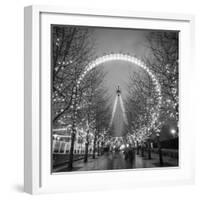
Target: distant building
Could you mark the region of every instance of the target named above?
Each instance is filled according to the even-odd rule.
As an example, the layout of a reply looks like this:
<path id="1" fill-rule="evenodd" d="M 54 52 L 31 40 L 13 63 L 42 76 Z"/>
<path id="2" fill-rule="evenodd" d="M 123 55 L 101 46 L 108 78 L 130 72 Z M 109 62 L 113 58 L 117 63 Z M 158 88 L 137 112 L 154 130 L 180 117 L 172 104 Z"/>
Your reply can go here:
<path id="1" fill-rule="evenodd" d="M 52 153 L 55 154 L 67 154 L 70 152 L 71 142 L 71 132 L 70 128 L 56 128 L 58 129 L 53 129 L 53 133 L 52 148 Z M 77 132 L 74 144 L 74 154 L 84 154 L 85 152 L 85 146 L 86 140 L 83 131 L 79 130 L 77 130 Z M 88 152 L 89 154 L 93 152 L 93 138 L 90 138 L 90 140 L 88 148 Z"/>

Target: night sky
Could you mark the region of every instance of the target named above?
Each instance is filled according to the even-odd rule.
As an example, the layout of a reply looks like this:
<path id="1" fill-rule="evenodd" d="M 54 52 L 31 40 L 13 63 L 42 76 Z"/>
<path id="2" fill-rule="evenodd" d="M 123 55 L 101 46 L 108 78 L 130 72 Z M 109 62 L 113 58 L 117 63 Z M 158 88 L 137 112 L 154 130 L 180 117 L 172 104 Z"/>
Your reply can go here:
<path id="1" fill-rule="evenodd" d="M 97 28 L 93 31 L 93 35 L 96 43 L 95 48 L 95 53 L 99 56 L 109 53 L 126 53 L 132 55 L 136 55 L 137 58 L 143 58 L 148 53 L 146 40 L 146 36 L 150 31 L 142 31 L 131 29 L 133 30 L 125 29 L 119 29 Z M 119 61 L 108 62 L 103 64 L 105 72 L 106 70 L 105 84 L 109 91 L 110 95 L 114 98 L 116 87 L 119 85 L 122 90 L 122 98 L 125 98 L 128 79 L 131 73 L 138 69 L 138 66 L 134 66 L 134 65 L 127 62 Z M 98 66 L 101 67 L 103 66 Z"/>

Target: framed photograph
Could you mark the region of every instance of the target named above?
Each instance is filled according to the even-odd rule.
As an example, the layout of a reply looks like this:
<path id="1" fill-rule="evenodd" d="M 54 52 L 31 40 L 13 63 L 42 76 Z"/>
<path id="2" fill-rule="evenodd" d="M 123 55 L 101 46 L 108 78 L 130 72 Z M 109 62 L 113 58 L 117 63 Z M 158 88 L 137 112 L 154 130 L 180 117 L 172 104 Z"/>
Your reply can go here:
<path id="1" fill-rule="evenodd" d="M 194 179 L 194 131 L 192 127 L 192 116 L 190 108 L 191 103 L 190 90 L 192 86 L 188 78 L 193 73 L 194 23 L 193 16 L 176 14 L 150 13 L 141 13 L 129 11 L 87 10 L 45 6 L 31 6 L 25 8 L 25 150 L 24 157 L 25 161 L 24 184 L 25 191 L 32 194 L 43 193 L 78 191 L 101 189 L 116 189 L 124 187 L 131 188 L 142 186 L 181 184 L 192 183 Z"/>

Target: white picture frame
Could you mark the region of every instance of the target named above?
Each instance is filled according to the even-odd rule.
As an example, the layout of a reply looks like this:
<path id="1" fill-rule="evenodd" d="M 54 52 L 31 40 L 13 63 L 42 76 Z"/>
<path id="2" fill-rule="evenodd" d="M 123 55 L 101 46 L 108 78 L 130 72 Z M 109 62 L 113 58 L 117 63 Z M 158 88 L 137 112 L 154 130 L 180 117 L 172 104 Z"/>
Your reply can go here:
<path id="1" fill-rule="evenodd" d="M 195 131 L 192 127 L 192 112 L 190 109 L 191 103 L 190 90 L 192 86 L 190 79 L 187 78 L 191 76 L 194 70 L 193 58 L 194 40 L 194 18 L 192 15 L 144 12 L 105 10 L 89 10 L 74 8 L 70 8 L 51 6 L 30 6 L 25 8 L 25 41 L 24 52 L 25 58 L 24 63 L 25 87 L 24 85 L 25 95 L 24 160 L 24 191 L 33 194 L 62 192 L 83 191 L 105 189 L 133 188 L 143 186 L 152 186 L 193 183 L 194 181 L 194 137 Z M 162 169 L 152 169 L 122 170 L 118 172 L 104 171 L 98 172 L 76 173 L 52 175 L 50 168 L 50 143 L 50 65 L 50 32 L 49 30 L 52 23 L 64 24 L 97 26 L 112 27 L 121 27 L 151 29 L 180 30 L 180 128 L 180 167 L 171 169 L 164 168 Z"/>

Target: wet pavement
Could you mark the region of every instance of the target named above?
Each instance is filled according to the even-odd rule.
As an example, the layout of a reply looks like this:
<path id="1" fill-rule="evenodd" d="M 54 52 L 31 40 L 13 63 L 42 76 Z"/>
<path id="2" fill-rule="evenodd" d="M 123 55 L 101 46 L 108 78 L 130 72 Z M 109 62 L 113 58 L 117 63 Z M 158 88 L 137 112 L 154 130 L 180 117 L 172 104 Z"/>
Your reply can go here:
<path id="1" fill-rule="evenodd" d="M 178 160 L 174 158 L 163 156 L 163 160 L 164 162 L 162 166 L 161 165 L 160 167 L 158 154 L 154 153 L 151 154 L 152 158 L 152 159 L 148 160 L 147 155 L 143 157 L 140 156 L 142 155 L 136 155 L 134 156 L 132 161 L 128 160 L 129 159 L 126 160 L 123 153 L 121 152 L 111 152 L 109 153 L 105 153 L 104 155 L 94 158 L 96 159 L 90 158 L 89 158 L 87 163 L 84 163 L 83 160 L 75 161 L 73 164 L 73 170 L 71 171 L 87 171 L 100 170 L 127 169 L 144 168 L 165 167 L 173 167 L 178 166 Z M 68 172 L 66 164 L 65 166 L 61 166 L 54 170 L 54 172 Z"/>

